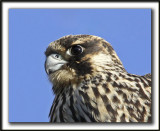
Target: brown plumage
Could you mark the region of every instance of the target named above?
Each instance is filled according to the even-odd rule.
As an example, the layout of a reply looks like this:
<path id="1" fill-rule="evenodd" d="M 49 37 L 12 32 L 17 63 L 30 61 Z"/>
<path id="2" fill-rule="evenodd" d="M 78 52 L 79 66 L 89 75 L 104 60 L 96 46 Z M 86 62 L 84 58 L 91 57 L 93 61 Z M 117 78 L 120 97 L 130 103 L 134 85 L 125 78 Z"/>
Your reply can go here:
<path id="1" fill-rule="evenodd" d="M 51 43 L 50 44 L 45 53 L 46 57 L 45 68 L 50 80 L 53 84 L 53 89 L 55 96 L 50 112 L 50 122 L 151 122 L 151 74 L 149 74 L 142 76 L 130 74 L 125 70 L 122 63 L 118 57 L 116 53 L 112 47 L 108 42 L 101 38 L 96 36 L 88 35 L 68 35 L 57 40 Z"/>

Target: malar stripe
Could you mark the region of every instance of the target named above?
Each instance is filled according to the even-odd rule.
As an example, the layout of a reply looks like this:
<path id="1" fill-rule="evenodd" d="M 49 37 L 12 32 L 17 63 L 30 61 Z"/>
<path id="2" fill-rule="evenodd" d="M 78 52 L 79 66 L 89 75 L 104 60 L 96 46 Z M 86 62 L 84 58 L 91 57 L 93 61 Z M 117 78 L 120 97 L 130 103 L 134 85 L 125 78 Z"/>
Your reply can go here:
<path id="1" fill-rule="evenodd" d="M 71 64 L 71 61 L 68 65 L 72 68 L 75 69 L 76 72 L 78 76 L 83 76 L 87 74 L 92 74 L 93 70 L 90 63 L 88 62 L 81 62 L 80 64 L 74 63 Z M 69 60 L 72 61 L 74 60 Z M 82 69 L 82 67 L 83 67 L 83 68 Z"/>

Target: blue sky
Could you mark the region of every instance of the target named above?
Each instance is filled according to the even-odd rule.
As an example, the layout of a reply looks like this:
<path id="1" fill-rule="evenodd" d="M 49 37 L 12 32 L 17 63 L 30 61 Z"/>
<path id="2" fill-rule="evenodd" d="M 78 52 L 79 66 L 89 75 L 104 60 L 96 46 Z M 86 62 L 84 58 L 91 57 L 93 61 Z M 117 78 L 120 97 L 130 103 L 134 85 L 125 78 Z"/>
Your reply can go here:
<path id="1" fill-rule="evenodd" d="M 9 12 L 9 122 L 48 122 L 49 120 L 48 116 L 54 97 L 52 90 L 52 86 L 48 79 L 44 69 L 45 56 L 44 53 L 49 43 L 63 36 L 71 34 L 73 35 L 80 34 L 87 34 L 99 36 L 110 42 L 117 53 L 127 71 L 132 74 L 143 75 L 147 73 L 151 73 L 151 9 L 10 9 Z"/>

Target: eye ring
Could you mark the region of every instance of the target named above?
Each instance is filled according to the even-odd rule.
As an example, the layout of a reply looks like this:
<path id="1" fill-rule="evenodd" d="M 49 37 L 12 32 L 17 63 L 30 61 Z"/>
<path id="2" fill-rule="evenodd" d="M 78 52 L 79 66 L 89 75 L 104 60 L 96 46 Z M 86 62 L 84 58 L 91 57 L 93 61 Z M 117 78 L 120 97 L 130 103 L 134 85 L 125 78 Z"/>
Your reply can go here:
<path id="1" fill-rule="evenodd" d="M 72 56 L 81 55 L 79 54 L 83 53 L 84 49 L 82 46 L 78 45 L 74 45 L 70 48 L 69 49 L 67 52 L 67 54 L 71 55 Z"/>

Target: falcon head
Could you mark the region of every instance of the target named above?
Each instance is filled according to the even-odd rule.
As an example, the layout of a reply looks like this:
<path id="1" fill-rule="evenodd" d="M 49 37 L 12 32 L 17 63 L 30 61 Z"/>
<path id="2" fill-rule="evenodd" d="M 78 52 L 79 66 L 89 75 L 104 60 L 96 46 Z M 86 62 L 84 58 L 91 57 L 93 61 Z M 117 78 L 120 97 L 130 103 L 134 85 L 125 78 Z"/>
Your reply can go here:
<path id="1" fill-rule="evenodd" d="M 90 35 L 69 35 L 61 38 L 55 41 L 50 43 L 45 53 L 46 57 L 45 66 L 46 73 L 48 74 L 50 80 L 53 84 L 53 90 L 55 94 L 60 88 L 65 88 L 69 86 L 70 84 L 74 85 L 79 83 L 84 79 L 90 78 L 96 75 L 97 73 L 109 70 L 120 70 L 124 71 L 123 65 L 122 64 L 116 53 L 108 42 L 101 38 L 96 36 Z"/>

